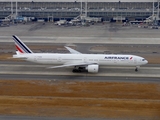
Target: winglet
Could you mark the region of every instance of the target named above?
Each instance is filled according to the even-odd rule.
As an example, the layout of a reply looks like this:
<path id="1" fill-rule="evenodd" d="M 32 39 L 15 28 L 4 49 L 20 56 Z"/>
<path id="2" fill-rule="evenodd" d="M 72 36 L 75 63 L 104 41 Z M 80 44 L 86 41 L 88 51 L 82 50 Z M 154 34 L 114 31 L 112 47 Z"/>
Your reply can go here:
<path id="1" fill-rule="evenodd" d="M 64 47 L 69 51 L 70 51 L 71 54 L 83 54 L 69 47 L 65 46 Z"/>

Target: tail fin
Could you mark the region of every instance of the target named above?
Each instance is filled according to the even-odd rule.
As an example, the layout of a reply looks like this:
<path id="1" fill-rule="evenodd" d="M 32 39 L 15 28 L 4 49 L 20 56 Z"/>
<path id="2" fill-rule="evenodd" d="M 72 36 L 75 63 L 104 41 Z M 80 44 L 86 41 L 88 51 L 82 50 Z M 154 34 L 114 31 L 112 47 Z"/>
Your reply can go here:
<path id="1" fill-rule="evenodd" d="M 15 43 L 16 48 L 19 53 L 33 53 L 20 39 L 15 35 L 13 35 L 13 39 Z"/>

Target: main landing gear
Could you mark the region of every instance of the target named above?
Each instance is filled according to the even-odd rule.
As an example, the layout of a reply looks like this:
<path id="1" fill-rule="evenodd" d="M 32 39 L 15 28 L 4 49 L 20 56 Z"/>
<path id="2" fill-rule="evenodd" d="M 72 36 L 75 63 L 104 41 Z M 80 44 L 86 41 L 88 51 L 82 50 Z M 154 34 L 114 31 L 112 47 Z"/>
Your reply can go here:
<path id="1" fill-rule="evenodd" d="M 74 73 L 78 73 L 87 71 L 86 70 L 86 68 L 84 67 L 75 67 L 72 71 Z"/>

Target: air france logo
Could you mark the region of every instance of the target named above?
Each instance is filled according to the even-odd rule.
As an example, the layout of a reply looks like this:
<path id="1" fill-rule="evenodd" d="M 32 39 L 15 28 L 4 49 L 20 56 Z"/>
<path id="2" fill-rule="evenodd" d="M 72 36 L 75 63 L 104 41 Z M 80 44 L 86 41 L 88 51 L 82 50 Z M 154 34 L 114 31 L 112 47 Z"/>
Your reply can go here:
<path id="1" fill-rule="evenodd" d="M 106 59 L 112 59 L 125 60 L 130 60 L 128 59 L 132 60 L 134 58 L 132 57 L 128 58 L 130 57 L 120 57 L 114 56 L 110 56 L 108 57 L 103 58 Z"/>
<path id="2" fill-rule="evenodd" d="M 130 60 L 134 59 L 132 58 L 134 57 L 130 57 Z"/>

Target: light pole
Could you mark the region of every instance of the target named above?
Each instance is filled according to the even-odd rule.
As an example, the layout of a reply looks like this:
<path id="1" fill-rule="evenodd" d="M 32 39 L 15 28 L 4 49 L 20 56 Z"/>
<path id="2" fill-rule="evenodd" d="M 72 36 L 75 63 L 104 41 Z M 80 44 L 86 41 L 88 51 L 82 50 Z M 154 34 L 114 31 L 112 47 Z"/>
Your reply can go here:
<path id="1" fill-rule="evenodd" d="M 87 17 L 87 8 L 88 10 L 87 4 L 88 0 L 86 0 L 85 5 L 85 17 Z"/>
<path id="2" fill-rule="evenodd" d="M 16 1 L 16 19 L 17 17 L 17 0 Z"/>
<path id="3" fill-rule="evenodd" d="M 11 13 L 13 16 L 13 1 L 11 0 Z"/>
<path id="4" fill-rule="evenodd" d="M 154 4 L 154 0 L 153 1 L 153 13 L 152 13 L 154 17 L 155 12 L 154 14 L 155 9 L 154 11 L 155 7 Z"/>
<path id="5" fill-rule="evenodd" d="M 81 16 L 82 14 L 82 0 L 81 1 Z"/>
<path id="6" fill-rule="evenodd" d="M 160 5 L 160 3 L 159 5 L 160 0 L 158 0 L 158 8 L 157 17 L 159 21 L 159 12 L 160 8 L 159 10 Z"/>

